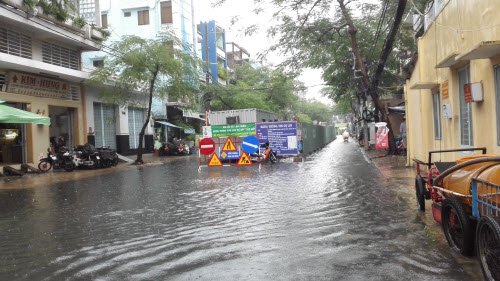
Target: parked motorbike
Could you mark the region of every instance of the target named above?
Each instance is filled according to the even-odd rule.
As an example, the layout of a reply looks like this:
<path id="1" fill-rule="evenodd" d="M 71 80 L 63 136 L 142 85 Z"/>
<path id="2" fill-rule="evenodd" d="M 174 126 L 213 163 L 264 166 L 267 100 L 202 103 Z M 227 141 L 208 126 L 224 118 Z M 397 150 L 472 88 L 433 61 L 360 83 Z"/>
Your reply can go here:
<path id="1" fill-rule="evenodd" d="M 119 160 L 118 156 L 115 150 L 108 147 L 102 147 L 97 149 L 101 161 L 102 167 L 106 167 L 115 166 L 118 164 Z"/>
<path id="2" fill-rule="evenodd" d="M 189 148 L 182 140 L 178 140 L 177 147 L 177 151 L 179 155 L 190 155 Z"/>
<path id="3" fill-rule="evenodd" d="M 268 142 L 264 143 L 266 144 L 260 145 L 264 152 L 260 153 L 254 153 L 250 155 L 250 160 L 255 163 L 261 163 L 265 162 L 269 160 L 271 163 L 275 163 L 278 161 L 277 157 L 277 153 L 270 147 Z M 260 148 L 259 151 L 261 150 Z"/>
<path id="4" fill-rule="evenodd" d="M 101 158 L 99 152 L 95 147 L 90 144 L 86 143 L 88 144 L 76 146 L 74 152 L 75 150 L 75 153 L 73 161 L 76 167 L 99 168 L 103 167 L 102 166 Z"/>
<path id="5" fill-rule="evenodd" d="M 73 171 L 75 167 L 73 160 L 74 157 L 66 147 L 61 147 L 57 153 L 53 154 L 50 148 L 48 148 L 47 153 L 47 157 L 41 158 L 38 165 L 38 169 L 42 172 L 47 172 L 52 169 L 63 169 L 69 172 Z"/>
<path id="6" fill-rule="evenodd" d="M 396 154 L 399 155 L 406 156 L 407 150 L 404 144 L 403 138 L 400 136 L 396 136 L 395 138 L 396 150 Z"/>

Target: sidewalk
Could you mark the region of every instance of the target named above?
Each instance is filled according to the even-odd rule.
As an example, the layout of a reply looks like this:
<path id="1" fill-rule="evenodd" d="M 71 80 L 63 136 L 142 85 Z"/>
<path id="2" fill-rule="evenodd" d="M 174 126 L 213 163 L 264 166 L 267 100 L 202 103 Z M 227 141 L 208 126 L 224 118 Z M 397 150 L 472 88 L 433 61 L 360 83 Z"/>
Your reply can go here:
<path id="1" fill-rule="evenodd" d="M 51 171 L 42 174 L 30 173 L 20 176 L 8 176 L 0 177 L 0 189 L 11 189 L 34 188 L 41 187 L 57 183 L 74 181 L 100 175 L 104 175 L 119 171 L 121 171 L 135 167 L 158 165 L 171 162 L 181 158 L 182 157 L 194 157 L 192 156 L 156 156 L 151 153 L 143 154 L 144 165 L 136 166 L 133 162 L 129 163 L 125 162 L 120 162 L 117 166 L 113 167 L 98 169 L 76 169 L 70 173 L 63 170 Z M 132 160 L 135 161 L 136 155 L 132 155 L 127 157 Z"/>

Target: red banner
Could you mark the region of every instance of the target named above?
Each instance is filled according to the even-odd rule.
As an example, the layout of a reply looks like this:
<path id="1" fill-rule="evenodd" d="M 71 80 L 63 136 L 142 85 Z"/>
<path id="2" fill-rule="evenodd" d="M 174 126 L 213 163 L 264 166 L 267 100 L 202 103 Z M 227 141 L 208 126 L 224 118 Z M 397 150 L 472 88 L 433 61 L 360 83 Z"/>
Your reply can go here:
<path id="1" fill-rule="evenodd" d="M 383 126 L 384 127 L 378 127 L 375 136 L 375 149 L 380 150 L 384 150 L 388 148 L 389 148 L 388 138 L 388 134 L 389 130 L 387 127 Z"/>

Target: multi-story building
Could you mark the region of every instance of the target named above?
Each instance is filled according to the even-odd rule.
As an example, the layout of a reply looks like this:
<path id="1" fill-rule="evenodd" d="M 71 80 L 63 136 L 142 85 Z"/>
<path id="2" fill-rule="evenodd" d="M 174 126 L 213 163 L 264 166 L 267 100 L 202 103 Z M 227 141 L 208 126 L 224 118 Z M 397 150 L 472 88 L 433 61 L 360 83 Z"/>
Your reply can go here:
<path id="1" fill-rule="evenodd" d="M 206 79 L 205 81 L 209 83 L 226 85 L 228 80 L 227 69 L 226 41 L 225 36 L 225 30 L 212 20 L 207 22 L 201 22 L 198 26 L 198 33 L 201 39 L 198 48 L 200 54 L 203 62 L 203 74 Z"/>
<path id="2" fill-rule="evenodd" d="M 426 159 L 428 151 L 457 148 L 486 147 L 489 153 L 500 153 L 500 19 L 500 7 L 497 0 L 472 1 L 464 0 L 442 0 L 431 2 L 424 19 L 415 21 L 415 31 L 420 37 L 417 44 L 418 52 L 411 76 L 407 81 L 405 95 L 406 103 L 408 135 L 408 158 Z M 443 161 L 456 159 L 464 153 L 457 153 L 442 156 Z"/>
<path id="3" fill-rule="evenodd" d="M 229 42 L 226 44 L 227 56 L 227 64 L 229 69 L 234 69 L 235 66 L 243 63 L 246 62 L 248 63 L 250 59 L 250 55 L 248 51 L 234 42 Z"/>
<path id="4" fill-rule="evenodd" d="M 70 7 L 79 7 L 76 1 L 67 5 L 55 5 L 50 2 L 42 2 L 36 7 L 28 6 L 26 1 L 18 0 L 5 0 L 0 2 L 0 99 L 11 106 L 49 117 L 51 121 L 51 126 L 24 124 L 0 124 L 0 163 L 10 163 L 37 162 L 41 154 L 45 154 L 48 147 L 59 138 L 68 146 L 84 143 L 87 130 L 82 82 L 89 78 L 87 72 L 82 71 L 80 57 L 82 51 L 99 50 L 102 34 L 97 30 L 79 21 L 78 12 Z M 3 133 L 6 130 L 15 131 L 18 137 L 8 140 Z"/>
<path id="5" fill-rule="evenodd" d="M 181 40 L 182 48 L 187 52 L 195 53 L 196 33 L 194 22 L 194 0 L 158 1 L 150 0 L 112 0 L 99 2 L 101 26 L 112 34 L 106 43 L 118 40 L 124 35 L 135 35 L 147 39 L 158 39 L 162 32 L 171 31 Z M 123 107 L 103 103 L 99 98 L 99 88 L 87 86 L 86 107 L 89 127 L 93 128 L 93 134 L 89 134 L 88 139 L 97 146 L 109 146 L 117 149 L 120 154 L 133 154 L 138 147 L 138 135 L 145 121 L 147 104 L 135 104 Z M 106 63 L 107 52 L 101 51 L 99 52 L 88 52 L 83 55 L 83 62 L 89 71 Z M 153 117 L 158 118 L 166 118 L 166 101 L 155 99 L 153 106 Z M 153 127 L 148 126 L 144 143 L 146 151 L 153 148 Z M 168 132 L 168 128 L 160 127 L 161 134 Z M 171 129 L 179 129 L 172 126 Z"/>

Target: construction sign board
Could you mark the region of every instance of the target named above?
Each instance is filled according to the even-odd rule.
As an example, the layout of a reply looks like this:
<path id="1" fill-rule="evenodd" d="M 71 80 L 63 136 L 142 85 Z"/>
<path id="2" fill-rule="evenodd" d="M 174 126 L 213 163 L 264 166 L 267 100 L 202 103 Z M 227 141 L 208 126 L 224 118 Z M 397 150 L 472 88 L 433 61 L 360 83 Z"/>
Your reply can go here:
<path id="1" fill-rule="evenodd" d="M 221 166 L 223 165 L 221 161 L 215 152 L 211 157 L 209 161 L 208 162 L 208 166 Z"/>
<path id="2" fill-rule="evenodd" d="M 243 152 L 240 157 L 237 164 L 239 166 L 251 166 L 252 164 L 252 160 L 251 162 L 249 155 L 244 152 Z"/>
<path id="3" fill-rule="evenodd" d="M 256 131 L 256 127 L 255 123 L 248 123 L 244 124 L 221 125 L 203 126 L 203 138 L 210 137 L 217 137 L 238 136 L 242 136 L 255 135 Z"/>
<path id="4" fill-rule="evenodd" d="M 233 151 L 237 151 L 237 150 L 232 140 L 228 137 L 222 148 L 222 151 L 226 152 Z"/>
<path id="5" fill-rule="evenodd" d="M 220 154 L 220 158 L 224 160 L 230 160 L 239 159 L 240 157 L 239 151 L 222 151 Z"/>
<path id="6" fill-rule="evenodd" d="M 268 141 L 271 148 L 276 151 L 278 155 L 298 155 L 298 142 L 297 121 L 283 121 L 281 122 L 275 122 L 257 123 L 256 126 L 257 133 L 257 137 L 262 144 Z"/>

